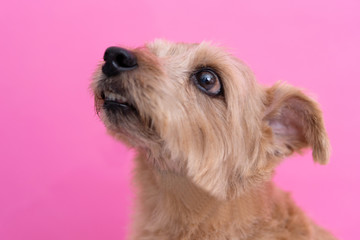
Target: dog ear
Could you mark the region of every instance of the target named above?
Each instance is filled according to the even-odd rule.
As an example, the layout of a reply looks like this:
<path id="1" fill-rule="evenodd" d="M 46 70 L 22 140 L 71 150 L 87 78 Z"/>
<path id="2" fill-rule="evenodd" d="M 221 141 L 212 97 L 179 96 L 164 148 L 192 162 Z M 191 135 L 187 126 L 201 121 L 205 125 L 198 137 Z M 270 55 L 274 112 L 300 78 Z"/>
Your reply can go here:
<path id="1" fill-rule="evenodd" d="M 323 164 L 328 162 L 330 154 L 330 144 L 325 130 L 321 112 L 316 102 L 308 97 L 299 90 L 289 85 L 279 83 L 266 90 L 266 108 L 264 120 L 272 130 L 272 146 L 273 154 L 279 156 L 286 156 L 291 154 L 294 152 L 301 152 L 301 149 L 308 147 L 312 148 L 312 153 L 314 161 Z"/>

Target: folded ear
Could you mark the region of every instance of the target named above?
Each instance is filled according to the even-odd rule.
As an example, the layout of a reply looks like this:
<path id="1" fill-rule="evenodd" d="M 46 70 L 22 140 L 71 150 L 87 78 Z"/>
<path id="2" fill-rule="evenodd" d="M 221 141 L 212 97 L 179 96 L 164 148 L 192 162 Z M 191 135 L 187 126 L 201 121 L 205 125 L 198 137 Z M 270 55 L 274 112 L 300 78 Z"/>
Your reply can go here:
<path id="1" fill-rule="evenodd" d="M 314 161 L 324 164 L 328 162 L 330 153 L 330 144 L 325 130 L 321 112 L 316 102 L 308 97 L 299 90 L 289 85 L 279 83 L 266 90 L 266 108 L 264 120 L 272 130 L 273 153 L 277 155 L 284 156 L 292 154 L 294 152 L 300 152 L 302 148 L 311 147 Z"/>

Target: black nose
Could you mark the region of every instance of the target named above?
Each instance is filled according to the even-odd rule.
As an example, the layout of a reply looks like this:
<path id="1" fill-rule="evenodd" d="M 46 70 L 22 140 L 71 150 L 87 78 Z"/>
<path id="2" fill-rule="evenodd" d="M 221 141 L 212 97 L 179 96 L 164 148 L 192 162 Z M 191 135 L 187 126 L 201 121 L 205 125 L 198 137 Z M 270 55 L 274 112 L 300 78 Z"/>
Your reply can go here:
<path id="1" fill-rule="evenodd" d="M 127 71 L 133 69 L 137 66 L 137 61 L 135 55 L 131 52 L 125 49 L 117 47 L 110 47 L 108 48 L 107 48 L 104 54 L 104 59 L 105 63 L 102 68 L 102 72 L 108 77 L 117 75 L 118 74 L 123 71 Z"/>

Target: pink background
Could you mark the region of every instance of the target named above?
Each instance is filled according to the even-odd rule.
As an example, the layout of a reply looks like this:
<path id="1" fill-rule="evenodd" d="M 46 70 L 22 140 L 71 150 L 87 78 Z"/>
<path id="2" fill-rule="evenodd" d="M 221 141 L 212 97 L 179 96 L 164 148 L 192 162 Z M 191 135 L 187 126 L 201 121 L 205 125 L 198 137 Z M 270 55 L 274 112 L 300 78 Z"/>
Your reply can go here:
<path id="1" fill-rule="evenodd" d="M 130 187 L 131 158 L 133 153 L 106 135 L 104 127 L 94 112 L 92 98 L 88 88 L 93 70 L 101 58 L 106 47 L 116 44 L 138 46 L 149 40 L 161 37 L 176 41 L 196 42 L 210 40 L 228 47 L 237 56 L 249 64 L 260 82 L 269 85 L 278 80 L 284 80 L 294 85 L 304 88 L 317 97 L 323 109 L 326 126 L 332 143 L 333 151 L 330 164 L 325 167 L 312 164 L 310 153 L 286 161 L 278 169 L 275 181 L 284 189 L 291 190 L 298 204 L 319 223 L 330 229 L 341 239 L 359 239 L 360 190 L 360 156 L 359 152 L 360 124 L 360 65 L 360 1 L 332 1 L 318 0 L 286 1 L 232 1 L 224 0 L 215 2 L 186 0 L 180 1 L 84 1 L 15 0 L 2 2 L 0 12 L 0 94 L 0 240 L 80 239 L 84 240 L 113 239 L 123 239 L 128 228 L 132 198 Z"/>

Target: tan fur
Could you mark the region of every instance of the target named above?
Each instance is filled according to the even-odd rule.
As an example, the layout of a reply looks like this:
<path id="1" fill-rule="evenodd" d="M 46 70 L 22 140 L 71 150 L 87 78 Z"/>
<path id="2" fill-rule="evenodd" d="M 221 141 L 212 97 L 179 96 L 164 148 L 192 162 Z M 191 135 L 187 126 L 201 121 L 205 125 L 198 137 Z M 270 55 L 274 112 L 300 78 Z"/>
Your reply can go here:
<path id="1" fill-rule="evenodd" d="M 315 102 L 297 89 L 286 84 L 279 83 L 269 88 L 259 86 L 249 68 L 222 49 L 206 43 L 196 44 L 172 43 L 162 40 L 157 40 L 141 48 L 131 49 L 137 58 L 138 68 L 107 79 L 100 69 L 95 73 L 92 87 L 94 92 L 96 109 L 111 135 L 137 150 L 136 166 L 134 177 L 138 192 L 136 210 L 131 238 L 136 240 L 189 239 L 227 240 L 304 239 L 336 239 L 308 219 L 294 203 L 288 194 L 276 188 L 271 181 L 274 168 L 285 157 L 306 147 L 312 147 L 314 160 L 323 164 L 329 160 L 329 145 L 320 110 Z M 193 72 L 202 67 L 211 67 L 221 78 L 224 95 L 212 97 L 200 91 L 190 79 Z M 102 107 L 104 101 L 100 98 L 102 90 L 124 95 L 137 111 L 126 113 L 107 113 Z"/>

